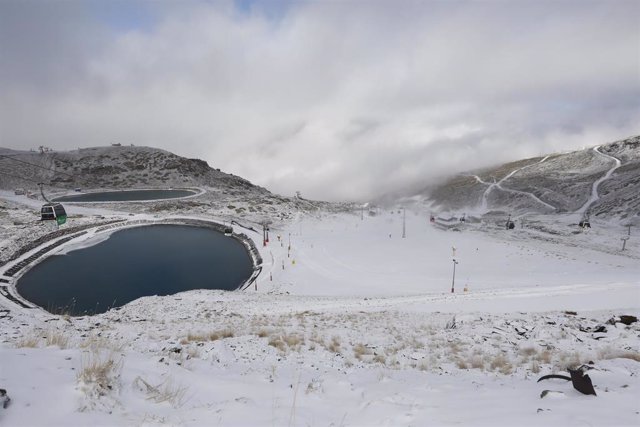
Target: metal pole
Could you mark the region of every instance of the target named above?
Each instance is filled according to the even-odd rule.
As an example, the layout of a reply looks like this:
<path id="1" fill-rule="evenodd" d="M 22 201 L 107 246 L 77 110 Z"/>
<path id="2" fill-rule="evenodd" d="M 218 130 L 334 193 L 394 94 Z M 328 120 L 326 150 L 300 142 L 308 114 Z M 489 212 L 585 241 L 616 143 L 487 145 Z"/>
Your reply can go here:
<path id="1" fill-rule="evenodd" d="M 455 280 L 455 276 L 456 266 L 458 263 L 454 258 L 453 261 L 453 275 L 452 284 L 451 293 L 454 293 Z"/>
<path id="2" fill-rule="evenodd" d="M 406 238 L 406 210 L 403 206 L 403 225 L 402 238 Z"/>
<path id="3" fill-rule="evenodd" d="M 267 241 L 266 234 L 266 224 L 263 224 L 263 246 L 266 246 Z"/>

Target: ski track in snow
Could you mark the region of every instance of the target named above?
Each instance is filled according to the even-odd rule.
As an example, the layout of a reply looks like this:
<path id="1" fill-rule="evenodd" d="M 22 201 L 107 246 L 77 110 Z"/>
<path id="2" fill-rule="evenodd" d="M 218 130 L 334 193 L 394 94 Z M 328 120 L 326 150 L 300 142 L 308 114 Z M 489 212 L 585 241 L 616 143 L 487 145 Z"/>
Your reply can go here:
<path id="1" fill-rule="evenodd" d="M 575 213 L 583 214 L 597 201 L 598 201 L 600 197 L 598 192 L 598 188 L 601 183 L 609 179 L 615 170 L 621 166 L 621 161 L 617 158 L 599 151 L 600 146 L 598 146 L 593 148 L 593 151 L 601 155 L 610 159 L 614 160 L 615 164 L 612 168 L 610 168 L 604 176 L 594 182 L 592 186 L 592 190 L 590 199 L 580 208 Z"/>
<path id="2" fill-rule="evenodd" d="M 488 186 L 482 196 L 482 202 L 481 207 L 484 212 L 488 211 L 487 201 L 489 193 L 496 188 L 503 191 L 528 196 L 532 198 L 537 202 L 555 211 L 556 207 L 545 202 L 530 192 L 521 191 L 502 187 L 502 183 L 514 175 L 518 172 L 531 166 L 545 162 L 550 156 L 546 156 L 535 164 L 530 164 L 514 170 L 497 182 L 489 183 L 482 180 L 477 174 L 472 176 L 480 183 Z"/>

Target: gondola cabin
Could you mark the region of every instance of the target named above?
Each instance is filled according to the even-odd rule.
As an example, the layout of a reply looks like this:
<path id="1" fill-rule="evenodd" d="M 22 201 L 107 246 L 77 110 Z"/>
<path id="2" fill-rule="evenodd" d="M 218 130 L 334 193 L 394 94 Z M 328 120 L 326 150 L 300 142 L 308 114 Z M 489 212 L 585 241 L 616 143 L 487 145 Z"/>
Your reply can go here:
<path id="1" fill-rule="evenodd" d="M 506 224 L 506 228 L 507 230 L 511 230 L 515 228 L 515 223 L 513 221 L 509 220 L 508 220 Z"/>
<path id="2" fill-rule="evenodd" d="M 229 226 L 228 226 L 224 228 L 224 235 L 227 236 L 232 236 L 233 232 L 233 228 Z"/>
<path id="3" fill-rule="evenodd" d="M 47 203 L 42 206 L 41 211 L 41 220 L 44 221 L 55 220 L 60 225 L 65 223 L 67 218 L 66 212 L 62 204 L 58 203 Z"/>

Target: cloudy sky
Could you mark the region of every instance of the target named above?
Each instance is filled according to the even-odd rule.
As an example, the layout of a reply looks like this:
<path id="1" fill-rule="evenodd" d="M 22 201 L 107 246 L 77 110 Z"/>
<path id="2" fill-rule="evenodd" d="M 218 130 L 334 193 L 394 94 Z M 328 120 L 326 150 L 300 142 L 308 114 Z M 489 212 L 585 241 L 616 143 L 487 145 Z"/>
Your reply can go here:
<path id="1" fill-rule="evenodd" d="M 380 193 L 427 184 L 443 174 L 549 152 L 581 148 L 640 133 L 640 1 L 480 1 L 342 0 L 320 1 L 59 1 L 1 0 L 0 5 L 0 146 L 21 149 L 45 145 L 59 150 L 118 143 L 159 147 L 183 156 L 206 159 L 210 165 L 244 177 L 275 192 L 290 195 L 299 190 L 309 198 L 365 200 Z"/>

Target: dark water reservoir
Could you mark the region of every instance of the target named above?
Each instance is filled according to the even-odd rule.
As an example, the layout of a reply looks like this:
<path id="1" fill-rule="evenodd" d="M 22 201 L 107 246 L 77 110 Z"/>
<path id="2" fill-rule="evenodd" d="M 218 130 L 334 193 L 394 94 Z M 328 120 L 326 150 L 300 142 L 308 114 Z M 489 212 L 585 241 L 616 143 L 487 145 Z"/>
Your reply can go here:
<path id="1" fill-rule="evenodd" d="M 116 202 L 143 201 L 178 198 L 190 196 L 197 194 L 197 192 L 192 190 L 174 189 L 152 189 L 148 190 L 134 190 L 118 191 L 100 192 L 69 195 L 53 199 L 53 201 L 60 202 Z"/>
<path id="2" fill-rule="evenodd" d="M 117 307 L 143 296 L 160 295 L 169 295 L 193 289 L 211 289 L 234 290 L 250 277 L 252 270 L 252 261 L 243 244 L 235 239 L 208 228 L 178 225 L 152 225 L 117 231 L 106 240 L 90 247 L 73 251 L 65 255 L 56 255 L 48 258 L 28 271 L 17 283 L 18 292 L 26 299 L 54 313 L 67 313 L 74 315 L 101 313 L 112 307 Z"/>

